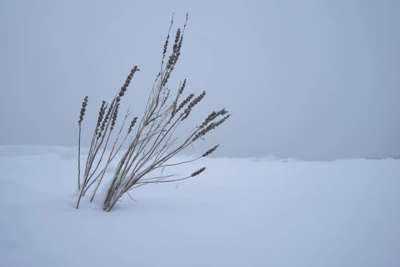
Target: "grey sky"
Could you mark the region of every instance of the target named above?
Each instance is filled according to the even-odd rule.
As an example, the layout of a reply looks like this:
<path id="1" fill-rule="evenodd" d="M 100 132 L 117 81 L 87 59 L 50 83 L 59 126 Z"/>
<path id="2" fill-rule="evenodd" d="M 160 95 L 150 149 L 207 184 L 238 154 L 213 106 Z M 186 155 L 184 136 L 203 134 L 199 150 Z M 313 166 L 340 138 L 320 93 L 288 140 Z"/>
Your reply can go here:
<path id="1" fill-rule="evenodd" d="M 218 142 L 222 144 L 220 155 L 237 156 L 261 156 L 270 154 L 309 159 L 326 159 L 350 157 L 392 156 L 400 154 L 400 30 L 400 1 L 255 1 L 87 1 L 4 1 L 0 1 L 0 32 L 2 39 L 0 46 L 0 119 L 1 125 L 0 144 L 29 144 L 76 145 L 76 124 L 81 99 L 85 94 L 90 96 L 89 109 L 94 113 L 101 99 L 109 99 L 122 83 L 133 64 L 138 64 L 141 69 L 130 88 L 127 98 L 133 112 L 140 113 L 145 96 L 159 65 L 161 47 L 167 31 L 170 14 L 175 11 L 176 25 L 183 24 L 185 11 L 191 13 L 181 61 L 171 85 L 186 77 L 190 80 L 187 87 L 196 92 L 205 89 L 208 94 L 198 118 L 210 109 L 225 106 L 234 116 L 226 125 L 214 133 L 206 143 L 210 145 Z"/>

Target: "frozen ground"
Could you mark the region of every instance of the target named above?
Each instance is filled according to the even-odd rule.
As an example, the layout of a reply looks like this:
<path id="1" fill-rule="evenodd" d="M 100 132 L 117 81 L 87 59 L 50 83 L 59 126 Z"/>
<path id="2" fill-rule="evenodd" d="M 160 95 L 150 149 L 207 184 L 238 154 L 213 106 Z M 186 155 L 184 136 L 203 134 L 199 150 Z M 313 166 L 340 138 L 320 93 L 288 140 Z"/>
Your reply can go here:
<path id="1" fill-rule="evenodd" d="M 133 194 L 134 201 L 127 198 L 111 213 L 101 212 L 99 202 L 92 205 L 84 204 L 80 210 L 75 210 L 72 205 L 76 174 L 75 151 L 66 148 L 12 147 L 2 146 L 0 150 L 0 267 L 30 266 L 48 267 L 69 266 L 77 267 L 126 266 L 205 266 L 338 267 L 396 267 L 400 266 L 400 161 L 392 159 L 378 160 L 355 159 L 326 162 L 310 162 L 290 160 L 213 158 L 207 160 L 207 173 L 186 182 L 150 186 L 137 189 Z"/>

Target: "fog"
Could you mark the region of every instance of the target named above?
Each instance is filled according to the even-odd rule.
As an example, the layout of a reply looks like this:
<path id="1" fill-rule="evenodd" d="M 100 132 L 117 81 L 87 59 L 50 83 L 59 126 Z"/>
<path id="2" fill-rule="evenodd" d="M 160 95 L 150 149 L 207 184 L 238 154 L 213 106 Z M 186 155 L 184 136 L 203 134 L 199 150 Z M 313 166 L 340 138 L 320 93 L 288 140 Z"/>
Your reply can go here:
<path id="1" fill-rule="evenodd" d="M 176 26 L 183 25 L 186 10 L 190 16 L 181 59 L 170 83 L 171 88 L 184 78 L 188 77 L 188 88 L 194 92 L 207 91 L 207 98 L 190 122 L 195 124 L 209 110 L 225 107 L 231 111 L 232 118 L 193 151 L 217 143 L 221 143 L 220 156 L 276 156 L 318 160 L 359 157 L 387 157 L 400 155 L 400 30 L 400 1 L 321 1 L 190 1 L 2 1 L 0 3 L 0 78 L 1 82 L 0 105 L 0 144 L 31 144 L 73 146 L 77 141 L 77 124 L 81 99 L 89 95 L 89 115 L 94 115 L 102 98 L 109 100 L 122 84 L 131 67 L 136 64 L 142 69 L 135 78 L 124 101 L 126 107 L 130 106 L 132 113 L 141 114 L 143 103 L 159 66 L 162 45 L 167 32 L 170 16 L 174 11 Z"/>

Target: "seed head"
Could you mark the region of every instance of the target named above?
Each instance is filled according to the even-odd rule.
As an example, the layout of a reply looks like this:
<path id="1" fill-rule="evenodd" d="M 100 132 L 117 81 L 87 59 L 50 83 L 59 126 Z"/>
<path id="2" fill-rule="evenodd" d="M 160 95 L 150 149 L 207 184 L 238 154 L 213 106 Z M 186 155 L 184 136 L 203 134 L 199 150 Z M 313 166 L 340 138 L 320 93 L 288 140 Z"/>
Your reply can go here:
<path id="1" fill-rule="evenodd" d="M 202 168 L 194 172 L 189 176 L 193 177 L 196 176 L 200 174 L 204 171 L 205 171 L 205 169 L 207 168 L 203 167 Z"/>
<path id="2" fill-rule="evenodd" d="M 138 117 L 134 117 L 133 120 L 132 120 L 128 130 L 128 133 L 132 133 L 131 132 L 137 121 Z"/>
<path id="3" fill-rule="evenodd" d="M 139 72 L 139 68 L 135 65 L 131 70 L 126 79 L 124 83 L 119 92 L 118 96 L 120 97 L 124 96 L 125 93 L 134 75 L 138 70 Z"/>
<path id="4" fill-rule="evenodd" d="M 181 120 L 183 120 L 182 121 L 188 117 L 190 113 L 194 106 L 198 104 L 204 97 L 206 94 L 206 93 L 204 90 L 202 93 L 191 101 L 188 106 L 185 110 L 184 113 L 184 115 Z"/>
<path id="5" fill-rule="evenodd" d="M 219 146 L 220 145 L 215 145 L 215 146 L 205 152 L 202 156 L 202 157 L 206 157 L 213 153 Z"/>
<path id="6" fill-rule="evenodd" d="M 218 121 L 216 122 L 212 122 L 206 127 L 197 133 L 192 140 L 193 141 L 194 141 L 203 136 L 217 127 L 226 121 L 230 116 L 230 114 L 227 115 Z"/>
<path id="7" fill-rule="evenodd" d="M 228 113 L 228 112 L 225 108 L 223 109 L 222 109 L 217 112 L 214 111 L 210 113 L 204 121 L 200 126 L 200 128 L 203 128 L 216 118 L 219 116 L 222 116 Z"/>
<path id="8" fill-rule="evenodd" d="M 98 135 L 97 138 L 100 138 L 101 134 L 100 130 L 101 124 L 103 120 L 105 112 L 106 106 L 106 102 L 104 101 L 103 100 L 99 111 L 98 118 L 96 126 L 95 133 L 96 134 Z"/>
<path id="9" fill-rule="evenodd" d="M 116 122 L 118 114 L 118 110 L 119 110 L 120 103 L 117 103 L 115 107 L 115 110 L 113 114 L 112 113 L 111 129 L 112 130 L 114 129 Z"/>
<path id="10" fill-rule="evenodd" d="M 187 96 L 180 104 L 172 113 L 171 116 L 171 120 L 173 116 L 174 117 L 176 113 L 177 113 L 182 109 L 183 109 L 185 105 L 191 101 L 194 96 L 194 94 L 191 94 Z"/>
<path id="11" fill-rule="evenodd" d="M 80 114 L 78 123 L 80 126 L 84 118 L 84 116 L 86 112 L 86 108 L 88 101 L 88 96 L 85 96 L 82 102 L 80 113 Z"/>

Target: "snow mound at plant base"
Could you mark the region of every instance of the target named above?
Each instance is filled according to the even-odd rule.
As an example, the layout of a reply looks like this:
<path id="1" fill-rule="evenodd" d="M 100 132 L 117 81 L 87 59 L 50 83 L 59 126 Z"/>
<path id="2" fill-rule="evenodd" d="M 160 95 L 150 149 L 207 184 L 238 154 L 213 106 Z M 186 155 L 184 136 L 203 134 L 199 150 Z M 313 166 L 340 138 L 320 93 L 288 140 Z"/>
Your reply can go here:
<path id="1" fill-rule="evenodd" d="M 76 211 L 73 206 L 74 192 L 76 185 L 76 150 L 64 148 L 0 147 L 0 267 L 35 266 L 46 267 L 71 266 L 75 267 L 86 266 L 141 266 L 267 266 L 280 267 L 375 266 L 400 267 L 400 161 L 392 159 L 378 160 L 355 159 L 326 162 L 311 162 L 290 160 L 213 158 L 204 160 L 189 167 L 175 169 L 177 173 L 186 174 L 205 164 L 208 170 L 202 175 L 181 183 L 150 185 L 131 192 L 132 199 L 124 198 L 112 213 L 106 213 L 101 210 L 101 201 L 91 204 L 84 200 L 80 209 Z"/>

